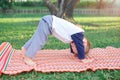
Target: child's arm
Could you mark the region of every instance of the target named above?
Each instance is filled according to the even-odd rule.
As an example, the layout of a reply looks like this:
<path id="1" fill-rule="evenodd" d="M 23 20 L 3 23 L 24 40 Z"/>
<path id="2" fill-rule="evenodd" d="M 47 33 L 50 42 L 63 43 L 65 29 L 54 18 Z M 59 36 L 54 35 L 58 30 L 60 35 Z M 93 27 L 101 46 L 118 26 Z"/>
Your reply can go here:
<path id="1" fill-rule="evenodd" d="M 81 61 L 84 63 L 88 63 L 93 61 L 95 59 L 82 59 Z M 76 57 L 78 57 L 78 55 L 76 54 L 73 55 Z"/>

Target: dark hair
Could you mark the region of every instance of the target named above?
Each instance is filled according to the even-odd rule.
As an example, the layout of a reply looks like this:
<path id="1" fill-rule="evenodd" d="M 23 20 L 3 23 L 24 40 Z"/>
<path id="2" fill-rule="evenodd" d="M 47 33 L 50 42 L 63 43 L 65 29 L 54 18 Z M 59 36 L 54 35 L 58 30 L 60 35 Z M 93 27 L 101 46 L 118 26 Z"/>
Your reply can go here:
<path id="1" fill-rule="evenodd" d="M 87 54 L 89 52 L 90 48 L 90 42 L 85 36 L 85 38 L 87 42 L 87 46 L 83 46 L 85 47 L 85 53 Z"/>

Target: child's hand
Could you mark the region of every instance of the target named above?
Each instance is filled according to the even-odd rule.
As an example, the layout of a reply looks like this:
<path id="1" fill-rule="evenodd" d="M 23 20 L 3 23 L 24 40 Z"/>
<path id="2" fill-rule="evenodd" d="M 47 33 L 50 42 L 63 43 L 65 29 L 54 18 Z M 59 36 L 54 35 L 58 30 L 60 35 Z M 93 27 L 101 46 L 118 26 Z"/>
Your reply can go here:
<path id="1" fill-rule="evenodd" d="M 81 60 L 83 63 L 88 63 L 93 62 L 94 59 L 85 59 Z"/>
<path id="2" fill-rule="evenodd" d="M 78 54 L 74 54 L 74 57 L 78 57 Z"/>

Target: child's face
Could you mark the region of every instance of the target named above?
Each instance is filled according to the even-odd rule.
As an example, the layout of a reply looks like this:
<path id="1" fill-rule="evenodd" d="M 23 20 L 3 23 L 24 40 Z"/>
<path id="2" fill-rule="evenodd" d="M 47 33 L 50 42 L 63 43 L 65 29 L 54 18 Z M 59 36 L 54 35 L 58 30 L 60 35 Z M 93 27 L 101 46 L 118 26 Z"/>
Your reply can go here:
<path id="1" fill-rule="evenodd" d="M 74 42 L 72 42 L 71 45 L 73 51 L 76 56 L 78 54 L 76 46 Z M 83 40 L 83 44 L 86 50 L 87 42 L 86 38 L 85 37 Z"/>

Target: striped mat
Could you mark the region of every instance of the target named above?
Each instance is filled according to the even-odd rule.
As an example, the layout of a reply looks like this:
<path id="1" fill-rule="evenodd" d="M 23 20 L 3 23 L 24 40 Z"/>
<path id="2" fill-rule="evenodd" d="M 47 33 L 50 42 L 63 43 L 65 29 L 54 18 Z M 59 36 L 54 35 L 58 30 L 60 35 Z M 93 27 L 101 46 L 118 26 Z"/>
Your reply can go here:
<path id="1" fill-rule="evenodd" d="M 59 50 L 44 50 L 38 51 L 36 56 L 35 56 L 34 60 L 37 64 L 37 66 L 36 67 L 32 67 L 25 64 L 23 60 L 22 53 L 22 51 L 20 50 L 14 50 L 10 44 L 6 42 L 5 42 L 1 44 L 0 49 L 0 69 L 1 73 L 6 74 L 12 75 L 17 74 L 24 72 L 28 72 L 33 70 L 41 72 L 79 72 L 88 70 L 95 71 L 99 69 L 120 69 L 120 48 L 117 48 L 109 46 L 105 48 L 95 48 L 91 49 L 87 56 L 87 58 L 95 59 L 94 60 L 94 61 L 90 63 L 82 63 L 78 58 L 73 56 L 73 54 L 71 54 L 69 49 Z"/>
<path id="2" fill-rule="evenodd" d="M 11 45 L 10 43 L 6 42 L 5 42 L 1 44 L 0 47 L 0 74 L 5 71 L 6 71 L 6 69 L 8 65 L 11 58 L 12 54 L 14 51 L 14 50 Z"/>

